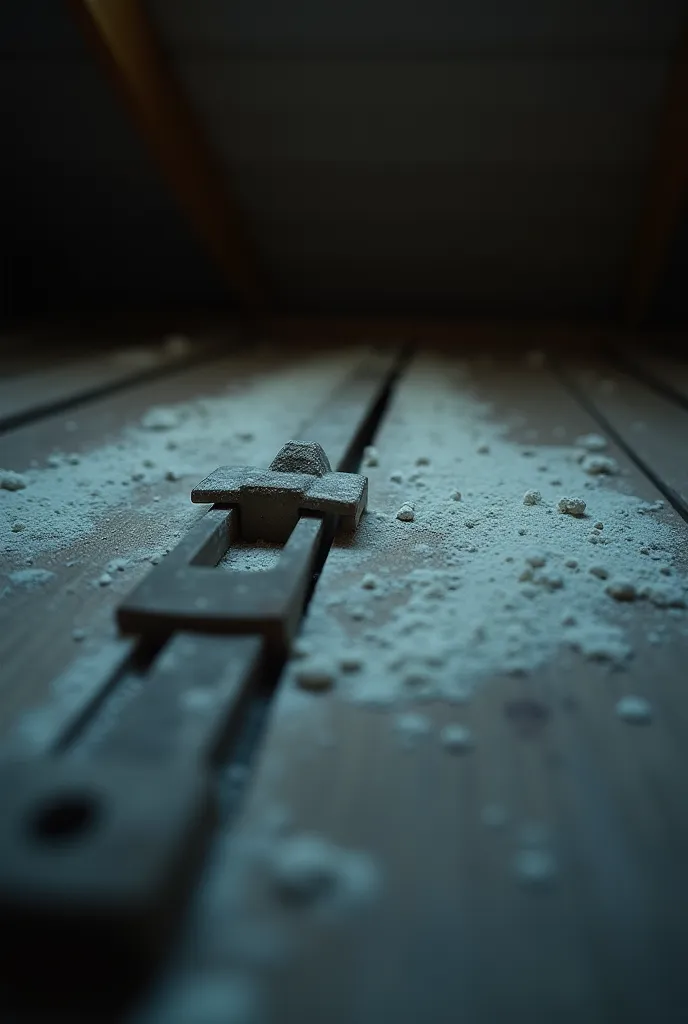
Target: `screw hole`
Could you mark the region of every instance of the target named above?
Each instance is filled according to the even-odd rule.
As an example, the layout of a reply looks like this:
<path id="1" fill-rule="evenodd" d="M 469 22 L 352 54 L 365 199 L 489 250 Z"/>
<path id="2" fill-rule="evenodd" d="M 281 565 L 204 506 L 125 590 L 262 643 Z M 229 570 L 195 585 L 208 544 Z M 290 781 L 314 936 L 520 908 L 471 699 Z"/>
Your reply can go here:
<path id="1" fill-rule="evenodd" d="M 77 794 L 75 795 L 62 795 L 44 803 L 33 817 L 30 830 L 33 837 L 44 843 L 51 843 L 77 839 L 92 828 L 98 813 L 98 804 L 92 796 Z"/>

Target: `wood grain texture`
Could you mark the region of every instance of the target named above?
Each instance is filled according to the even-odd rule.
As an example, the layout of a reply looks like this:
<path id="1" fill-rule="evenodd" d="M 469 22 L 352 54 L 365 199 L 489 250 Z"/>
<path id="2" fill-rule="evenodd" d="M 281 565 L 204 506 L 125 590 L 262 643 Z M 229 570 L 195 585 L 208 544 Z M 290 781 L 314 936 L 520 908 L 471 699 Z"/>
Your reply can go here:
<path id="1" fill-rule="evenodd" d="M 376 1021 L 454 1023 L 458 1016 L 474 1023 L 528 1019 L 538 1024 L 625 1021 L 639 1024 L 656 1012 L 672 1024 L 681 1021 L 686 993 L 683 911 L 688 897 L 684 866 L 688 829 L 684 796 L 686 711 L 680 621 L 671 620 L 658 674 L 657 655 L 643 637 L 651 609 L 633 609 L 635 659 L 626 673 L 610 674 L 597 664 L 560 657 L 523 679 L 489 677 L 459 714 L 440 701 L 423 707 L 434 728 L 412 751 L 401 748 L 392 728 L 392 712 L 353 705 L 334 692 L 308 696 L 294 691 L 293 665 L 281 682 L 245 805 L 235 828 L 219 840 L 174 968 L 201 985 L 205 971 L 249 978 L 257 985 L 270 1021 L 327 1020 L 329 1024 L 371 1024 Z M 280 909 L 267 889 L 260 859 L 275 841 L 267 822 L 282 809 L 290 826 L 373 856 L 382 870 L 382 884 L 374 902 L 339 920 Z M 470 393 L 493 404 L 491 416 L 503 424 L 520 420 L 509 436 L 520 442 L 534 430 L 545 448 L 560 426 L 568 439 L 600 427 L 547 371 L 530 370 L 519 360 L 471 366 Z M 371 509 L 394 509 L 388 476 L 401 465 L 405 437 L 431 440 L 451 432 L 451 409 L 461 403 L 462 389 L 451 381 L 451 359 L 430 356 L 417 359 L 400 385 L 378 438 L 379 466 L 371 472 Z M 390 528 L 370 515 L 349 546 L 332 549 L 308 613 L 303 636 L 318 649 L 346 580 L 365 571 L 390 571 L 375 552 L 377 534 Z M 561 874 L 550 892 L 528 893 L 516 885 L 509 869 L 519 822 L 542 821 L 554 837 Z M 653 728 L 635 732 L 613 717 L 613 702 L 627 690 L 651 695 L 659 712 Z M 535 698 L 550 709 L 547 724 L 536 738 L 523 739 L 503 712 L 506 700 Z M 473 729 L 477 748 L 465 758 L 449 757 L 436 740 L 436 728 L 457 717 Z M 501 832 L 488 830 L 479 820 L 484 805 L 497 801 L 507 806 L 513 823 Z M 652 500 L 658 492 L 613 444 L 634 494 Z M 426 563 L 405 546 L 396 561 L 400 571 Z M 355 653 L 361 626 L 347 617 L 340 618 Z M 382 636 L 389 608 L 383 596 L 373 624 Z M 658 515 L 680 533 L 686 528 L 669 507 Z M 454 433 L 455 446 L 467 440 Z"/>
<path id="2" fill-rule="evenodd" d="M 227 183 L 219 173 L 215 157 L 164 59 L 143 6 L 138 0 L 120 0 L 115 4 L 96 0 L 70 0 L 71 7 L 122 98 L 172 191 L 193 227 L 224 274 L 239 303 L 249 308 L 259 307 L 266 302 L 266 292 L 256 255 L 252 250 L 240 212 L 233 200 Z"/>
<path id="3" fill-rule="evenodd" d="M 149 558 L 136 555 L 171 547 L 203 511 L 188 500 L 191 487 L 218 465 L 231 461 L 236 428 L 255 432 L 250 458 L 268 464 L 284 441 L 290 438 L 362 357 L 362 349 L 350 348 L 338 354 L 291 351 L 288 355 L 252 346 L 252 351 L 169 376 L 164 380 L 138 385 L 82 408 L 76 419 L 77 430 L 65 432 L 66 414 L 51 416 L 11 432 L 0 439 L 0 464 L 22 471 L 67 444 L 83 459 L 107 448 L 114 459 L 113 476 L 131 476 L 136 449 L 125 443 L 120 455 L 118 447 L 152 407 L 230 395 L 227 429 L 206 439 L 196 455 L 198 470 L 177 480 L 132 486 L 129 500 L 122 498 L 99 513 L 90 525 L 86 516 L 82 537 L 35 555 L 33 567 L 49 570 L 55 575 L 39 590 L 4 586 L 0 607 L 0 720 L 5 733 L 23 712 L 43 704 L 51 680 L 83 650 L 95 651 L 114 634 L 114 607 L 151 566 Z M 114 573 L 111 586 L 99 587 L 97 581 L 110 560 L 119 558 L 127 562 L 126 571 Z M 25 567 L 6 546 L 2 566 L 7 572 Z M 88 636 L 81 647 L 73 641 L 72 628 L 83 628 Z M 31 491 L 18 492 L 17 516 L 21 514 L 21 499 Z M 36 622 L 41 622 L 40 644 L 35 643 Z M 156 496 L 161 504 L 151 504 Z"/>
<path id="4" fill-rule="evenodd" d="M 665 495 L 673 501 L 684 517 L 688 519 L 688 468 L 685 457 L 686 440 L 688 435 L 688 409 L 610 362 L 580 362 L 573 359 L 561 362 L 565 377 L 571 381 L 589 406 L 616 435 L 635 459 L 656 481 Z M 677 376 L 677 389 L 681 388 L 682 376 L 680 372 Z"/>

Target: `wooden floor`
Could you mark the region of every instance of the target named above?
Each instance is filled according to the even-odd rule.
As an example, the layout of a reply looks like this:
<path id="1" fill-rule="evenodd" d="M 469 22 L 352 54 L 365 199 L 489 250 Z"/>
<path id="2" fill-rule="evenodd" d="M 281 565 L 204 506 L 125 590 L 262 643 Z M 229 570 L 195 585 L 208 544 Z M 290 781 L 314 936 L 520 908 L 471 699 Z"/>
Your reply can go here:
<path id="1" fill-rule="evenodd" d="M 221 822 L 170 959 L 127 1019 L 138 1024 L 258 1021 L 357 1024 L 551 1023 L 684 1021 L 688 1004 L 688 695 L 684 681 L 688 636 L 686 535 L 688 515 L 688 364 L 623 339 L 563 330 L 510 332 L 474 328 L 383 339 L 399 370 L 361 470 L 369 476 L 369 509 L 353 539 L 335 539 L 306 612 L 296 647 L 271 694 L 255 700 L 220 772 Z M 75 357 L 71 367 L 9 367 L 0 384 L 0 467 L 26 476 L 26 488 L 0 492 L 0 734 L 7 750 L 41 757 L 93 692 L 59 684 L 127 652 L 113 625 L 116 606 L 205 511 L 189 503 L 190 488 L 219 464 L 267 465 L 285 440 L 327 429 L 327 414 L 348 375 L 371 359 L 375 339 L 362 335 L 330 346 L 310 341 L 221 342 L 216 334 L 180 354 L 155 352 L 143 363 Z M 337 892 L 293 906 L 275 894 L 275 854 L 303 835 L 329 843 Z M 623 529 L 638 549 L 639 580 L 664 570 L 672 599 L 615 602 L 584 562 L 565 568 L 569 527 L 613 581 L 629 565 Z M 576 461 L 578 437 L 601 434 L 619 473 L 590 480 L 586 524 L 558 512 L 555 498 L 586 479 Z M 96 749 L 132 695 L 114 693 L 88 723 L 83 743 Z M 634 726 L 617 714 L 617 702 L 630 694 L 650 701 L 651 722 Z M 596 626 L 625 650 L 592 652 L 566 638 Z M 311 659 L 332 676 L 331 687 L 313 694 L 299 687 L 300 672 Z M 471 733 L 468 748 L 456 754 L 443 741 L 447 725 L 461 725 Z M 502 641 L 511 618 L 527 636 L 515 659 Z M 410 681 L 414 631 L 426 660 L 419 689 Z M 535 545 L 549 560 L 540 577 L 525 565 Z M 236 555 L 261 569 L 271 552 L 252 549 Z M 542 492 L 542 509 L 522 504 L 529 486 Z M 395 517 L 406 499 L 416 507 L 413 523 Z M 594 530 L 596 503 L 608 510 L 603 530 Z M 415 583 L 440 587 L 425 605 Z M 537 535 L 529 516 L 541 515 L 549 533 Z M 448 508 L 430 514 L 443 487 Z M 549 636 L 536 620 L 555 614 Z"/>

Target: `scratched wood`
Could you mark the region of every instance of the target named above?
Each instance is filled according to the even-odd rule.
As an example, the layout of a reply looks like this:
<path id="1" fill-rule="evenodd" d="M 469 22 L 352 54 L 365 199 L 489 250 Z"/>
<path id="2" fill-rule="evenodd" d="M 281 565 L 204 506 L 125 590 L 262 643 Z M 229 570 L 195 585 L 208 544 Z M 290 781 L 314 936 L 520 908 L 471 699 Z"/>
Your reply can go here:
<path id="1" fill-rule="evenodd" d="M 31 473 L 62 473 L 68 485 L 72 470 L 68 463 L 59 470 L 45 469 L 45 459 L 56 450 L 75 452 L 85 467 L 90 458 L 108 448 L 113 477 L 127 476 L 140 464 L 141 452 L 128 434 L 151 408 L 228 395 L 227 423 L 216 436 L 203 436 L 197 450 L 186 453 L 180 480 L 166 481 L 158 468 L 156 482 L 132 482 L 130 489 L 96 514 L 90 528 L 66 544 L 54 544 L 33 558 L 31 569 L 45 569 L 55 574 L 40 588 L 7 585 L 8 576 L 1 575 L 0 626 L 0 721 L 3 732 L 12 729 L 19 715 L 43 703 L 50 681 L 79 654 L 95 652 L 114 634 L 113 608 L 151 566 L 149 557 L 132 558 L 132 553 L 158 551 L 171 547 L 206 508 L 190 505 L 190 487 L 218 465 L 234 460 L 267 463 L 285 440 L 293 436 L 365 354 L 365 349 L 350 348 L 340 353 L 295 350 L 287 355 L 253 346 L 250 354 L 229 357 L 155 381 L 138 385 L 81 408 L 77 414 L 57 414 L 23 426 L 0 438 L 0 466 L 29 472 L 29 487 L 16 493 L 0 492 L 6 509 L 17 510 L 3 518 L 3 569 L 7 574 L 26 568 L 20 548 L 13 548 L 9 524 L 31 494 Z M 111 586 L 99 586 L 98 581 L 111 559 L 125 559 L 125 570 L 113 572 Z M 72 637 L 73 627 L 84 629 L 88 636 L 80 645 Z M 237 441 L 237 430 L 251 432 L 251 441 Z M 46 516 L 62 506 L 58 500 L 46 506 Z M 29 469 L 32 460 L 39 461 L 39 471 Z M 80 490 L 75 483 L 74 496 L 78 506 Z M 65 431 L 71 421 L 78 429 Z"/>
<path id="2" fill-rule="evenodd" d="M 636 606 L 618 611 L 633 633 L 634 658 L 627 670 L 618 673 L 563 652 L 523 679 L 497 674 L 485 680 L 470 702 L 456 709 L 439 700 L 421 707 L 433 730 L 409 750 L 401 747 L 391 725 L 398 706 L 371 708 L 349 702 L 337 688 L 311 696 L 294 690 L 294 661 L 281 680 L 243 809 L 234 825 L 218 839 L 169 979 L 155 993 L 144 1020 L 160 1020 L 159 1001 L 180 976 L 185 985 L 203 984 L 208 975 L 251 983 L 271 1022 L 322 1021 L 351 1024 L 394 1020 L 397 1024 L 514 1021 L 547 1022 L 682 1021 L 685 997 L 688 814 L 684 788 L 688 715 L 684 684 L 684 621 L 681 615 L 666 617 L 667 641 L 658 653 L 645 638 L 657 610 Z M 379 552 L 400 500 L 389 473 L 404 467 L 403 453 L 410 436 L 436 450 L 429 475 L 473 439 L 463 436 L 453 412 L 468 392 L 492 403 L 494 420 L 509 424 L 514 443 L 563 444 L 600 427 L 553 375 L 518 360 L 471 364 L 470 384 L 454 382 L 452 361 L 445 356 L 417 358 L 398 387 L 376 442 L 380 465 L 370 469 L 370 507 L 385 516 L 367 515 L 354 538 L 331 549 L 304 625 L 303 639 L 317 649 L 332 632 L 334 616 L 352 653 L 366 653 L 363 631 L 372 628 L 383 639 L 391 598 L 380 598 L 371 624 L 343 615 L 337 600 L 363 572 L 402 572 L 443 563 L 442 537 L 419 521 L 395 549 L 394 566 Z M 314 832 L 348 849 L 364 851 L 378 866 L 383 880 L 372 901 L 341 918 L 285 909 L 277 904 L 259 867 L 270 821 L 282 810 L 295 831 Z M 551 835 L 559 868 L 555 884 L 547 891 L 530 892 L 516 885 L 510 868 L 518 828 L 528 821 L 541 822 Z M 627 691 L 650 697 L 657 712 L 653 726 L 635 730 L 613 716 L 614 702 Z M 606 484 L 654 501 L 659 492 L 615 444 L 609 444 L 625 475 Z M 457 719 L 472 728 L 476 749 L 462 757 L 450 757 L 437 742 L 437 728 Z M 542 726 L 525 732 L 504 712 L 513 700 L 544 709 Z M 481 824 L 481 810 L 494 801 L 507 807 L 507 827 L 493 831 Z M 685 526 L 669 506 L 656 514 L 682 537 Z M 471 614 L 471 594 L 459 590 L 457 614 Z M 392 670 L 383 670 L 377 683 L 395 685 Z M 430 544 L 432 556 L 415 552 L 419 540 Z"/>
<path id="3" fill-rule="evenodd" d="M 596 413 L 616 434 L 635 458 L 656 481 L 666 495 L 674 501 L 684 516 L 688 518 L 688 464 L 685 457 L 686 433 L 688 421 L 688 411 L 682 403 L 657 390 L 632 373 L 626 372 L 610 361 L 568 359 L 561 362 L 562 371 Z M 681 389 L 681 374 L 676 374 L 677 387 Z"/>

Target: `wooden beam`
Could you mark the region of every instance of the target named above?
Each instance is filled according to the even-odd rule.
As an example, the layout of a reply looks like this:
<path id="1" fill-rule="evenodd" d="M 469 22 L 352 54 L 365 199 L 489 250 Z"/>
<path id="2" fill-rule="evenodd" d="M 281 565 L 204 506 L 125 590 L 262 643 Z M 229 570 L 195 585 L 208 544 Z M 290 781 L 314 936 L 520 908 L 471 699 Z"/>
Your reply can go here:
<path id="1" fill-rule="evenodd" d="M 680 217 L 688 212 L 688 29 L 683 35 L 667 84 L 658 126 L 654 157 L 645 204 L 633 252 L 626 302 L 625 315 L 629 325 L 638 326 L 647 318 L 663 272 Z"/>
<path id="2" fill-rule="evenodd" d="M 188 221 L 228 283 L 240 305 L 254 310 L 266 307 L 267 298 L 256 258 L 248 241 L 239 208 L 228 193 L 225 176 L 171 71 L 159 46 L 142 0 L 67 0 L 112 81 Z"/>

